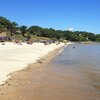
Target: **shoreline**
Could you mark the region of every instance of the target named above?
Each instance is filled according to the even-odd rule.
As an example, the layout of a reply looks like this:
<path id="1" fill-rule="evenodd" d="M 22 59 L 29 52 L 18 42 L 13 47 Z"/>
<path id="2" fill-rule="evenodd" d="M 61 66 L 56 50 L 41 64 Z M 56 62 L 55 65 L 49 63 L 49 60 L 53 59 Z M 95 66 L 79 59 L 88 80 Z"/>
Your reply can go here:
<path id="1" fill-rule="evenodd" d="M 0 99 L 5 100 L 31 100 L 33 99 L 28 99 L 23 97 L 22 95 L 26 96 L 25 95 L 26 93 L 24 94 L 22 91 L 26 92 L 25 91 L 26 90 L 31 87 L 29 87 L 31 84 L 34 90 L 36 87 L 40 87 L 39 86 L 38 80 L 40 80 L 42 79 L 39 79 L 39 75 L 37 75 L 39 71 L 40 74 L 50 62 L 53 59 L 60 53 L 61 53 L 62 50 L 63 52 L 64 46 L 61 46 L 61 47 L 54 49 L 56 50 L 51 51 L 43 57 L 37 60 L 37 62 L 30 64 L 26 67 L 24 69 L 20 70 L 17 71 L 12 73 L 13 74 L 9 74 L 10 76 L 10 77 L 7 81 L 6 80 L 4 84 L 0 85 Z M 31 97 L 30 93 L 28 96 L 29 97 Z M 33 75 L 34 77 L 33 79 L 32 77 Z M 33 81 L 34 79 L 34 83 L 32 83 Z M 35 79 L 36 76 L 37 79 Z"/>

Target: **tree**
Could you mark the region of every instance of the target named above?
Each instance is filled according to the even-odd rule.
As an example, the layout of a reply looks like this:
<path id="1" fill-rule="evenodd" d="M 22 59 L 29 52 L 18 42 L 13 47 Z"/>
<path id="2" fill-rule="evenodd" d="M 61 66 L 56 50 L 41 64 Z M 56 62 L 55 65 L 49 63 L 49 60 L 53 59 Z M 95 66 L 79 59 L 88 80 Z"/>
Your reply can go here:
<path id="1" fill-rule="evenodd" d="M 27 26 L 20 26 L 20 30 L 23 36 L 25 37 L 25 35 L 27 31 Z"/>
<path id="2" fill-rule="evenodd" d="M 8 27 L 11 22 L 7 19 L 6 18 L 1 16 L 0 19 L 0 25 L 3 25 L 6 29 Z"/>
<path id="3" fill-rule="evenodd" d="M 6 31 L 7 30 L 9 25 L 10 25 L 10 21 L 4 17 L 1 16 L 0 19 L 0 32 Z"/>
<path id="4" fill-rule="evenodd" d="M 19 25 L 15 22 L 11 22 L 8 26 L 8 31 L 9 29 L 10 33 L 11 36 L 16 33 L 17 27 Z"/>
<path id="5" fill-rule="evenodd" d="M 13 35 L 13 33 L 16 33 L 16 28 L 18 25 L 16 22 L 12 22 L 4 17 L 0 17 L 0 30 L 2 32 L 2 31 L 7 31 L 7 33 L 9 33 L 11 37 Z M 8 31 L 10 31 L 8 32 Z"/>
<path id="6" fill-rule="evenodd" d="M 30 34 L 40 36 L 41 34 L 42 28 L 38 26 L 31 26 L 28 30 Z"/>
<path id="7" fill-rule="evenodd" d="M 0 25 L 0 33 L 4 31 L 5 29 L 6 28 L 2 25 Z"/>
<path id="8" fill-rule="evenodd" d="M 100 34 L 96 34 L 98 35 L 95 35 L 95 40 L 99 42 L 100 42 Z"/>

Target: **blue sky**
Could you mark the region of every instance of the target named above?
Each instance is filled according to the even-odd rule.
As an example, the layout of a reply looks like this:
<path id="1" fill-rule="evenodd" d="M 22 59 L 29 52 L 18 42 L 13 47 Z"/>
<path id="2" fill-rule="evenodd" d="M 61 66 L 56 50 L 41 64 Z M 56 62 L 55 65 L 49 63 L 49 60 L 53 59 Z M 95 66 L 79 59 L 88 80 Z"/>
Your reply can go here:
<path id="1" fill-rule="evenodd" d="M 19 25 L 23 25 L 30 26 L 35 25 L 47 28 L 51 28 L 63 30 L 67 30 L 67 28 L 71 28 L 70 27 L 74 29 L 74 31 L 80 30 L 83 31 L 93 32 L 97 34 L 99 33 L 100 35 L 100 0 L 0 0 L 0 16 L 3 16 L 9 19 L 9 20 L 17 22 Z"/>

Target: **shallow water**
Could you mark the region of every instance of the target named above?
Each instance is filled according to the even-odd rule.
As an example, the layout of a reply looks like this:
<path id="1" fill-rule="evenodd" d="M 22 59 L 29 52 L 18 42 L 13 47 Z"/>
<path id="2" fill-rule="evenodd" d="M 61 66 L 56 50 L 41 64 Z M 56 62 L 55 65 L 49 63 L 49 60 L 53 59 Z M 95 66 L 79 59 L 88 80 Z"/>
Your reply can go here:
<path id="1" fill-rule="evenodd" d="M 63 67 L 67 70 L 68 67 L 71 70 L 78 70 L 80 73 L 85 75 L 85 78 L 86 76 L 89 80 L 93 81 L 92 84 L 95 85 L 97 84 L 100 90 L 100 45 L 99 43 L 97 44 L 87 44 L 89 45 L 83 44 L 75 44 L 75 48 L 73 48 L 73 45 L 68 46 L 70 47 L 65 48 L 64 52 L 55 59 L 54 59 L 53 63 L 56 64 L 63 66 L 65 66 Z"/>
<path id="2" fill-rule="evenodd" d="M 49 65 L 45 71 L 45 72 L 47 75 L 47 77 L 43 78 L 48 82 L 49 82 L 49 86 L 47 82 L 46 84 L 45 82 L 46 87 L 47 85 L 46 90 L 51 90 L 51 92 L 49 92 L 49 95 L 53 97 L 53 100 L 89 100 L 100 100 L 100 44 L 98 43 L 94 43 L 96 44 L 76 44 L 70 45 L 64 49 L 64 51 L 53 60 Z"/>

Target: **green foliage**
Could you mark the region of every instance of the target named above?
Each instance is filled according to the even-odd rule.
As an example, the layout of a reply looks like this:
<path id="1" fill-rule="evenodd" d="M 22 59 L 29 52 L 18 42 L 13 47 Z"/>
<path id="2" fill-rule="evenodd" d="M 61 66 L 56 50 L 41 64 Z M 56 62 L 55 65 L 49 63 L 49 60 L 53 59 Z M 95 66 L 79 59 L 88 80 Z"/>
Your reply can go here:
<path id="1" fill-rule="evenodd" d="M 41 34 L 41 32 L 42 28 L 38 26 L 31 26 L 28 30 L 28 31 L 30 34 L 40 36 Z"/>
<path id="2" fill-rule="evenodd" d="M 0 17 L 0 32 L 7 31 L 9 31 L 9 33 L 12 37 L 13 33 L 16 33 L 16 26 L 18 26 L 18 24 L 14 22 L 12 22 L 4 17 Z"/>
<path id="3" fill-rule="evenodd" d="M 4 17 L 1 16 L 0 19 L 0 25 L 4 26 L 6 28 L 10 25 L 10 21 Z"/>
<path id="4" fill-rule="evenodd" d="M 27 31 L 27 26 L 23 26 L 25 25 L 21 26 L 20 25 L 20 30 L 23 36 L 25 36 L 25 35 Z"/>
<path id="5" fill-rule="evenodd" d="M 22 25 L 24 26 L 17 26 L 19 25 L 15 22 L 12 22 L 6 18 L 1 16 L 0 19 L 0 33 L 5 31 L 5 33 L 6 31 L 8 35 L 6 35 L 10 37 L 10 38 L 14 36 L 16 36 L 20 38 L 20 39 L 24 39 L 25 41 L 26 37 L 28 39 L 38 40 L 43 39 L 51 39 L 57 41 L 57 40 L 61 41 L 65 40 L 72 41 L 100 41 L 100 34 L 98 35 L 96 35 L 93 33 L 82 31 L 74 31 L 76 32 L 68 31 L 56 30 L 52 28 L 44 28 L 37 26 L 32 26 L 28 28 L 29 27 Z M 39 38 L 42 37 L 44 38 Z"/>
<path id="6" fill-rule="evenodd" d="M 0 25 L 0 33 L 4 31 L 5 31 L 5 29 L 3 25 Z"/>
<path id="7" fill-rule="evenodd" d="M 95 36 L 95 40 L 99 42 L 100 42 L 100 34 L 98 34 Z"/>

